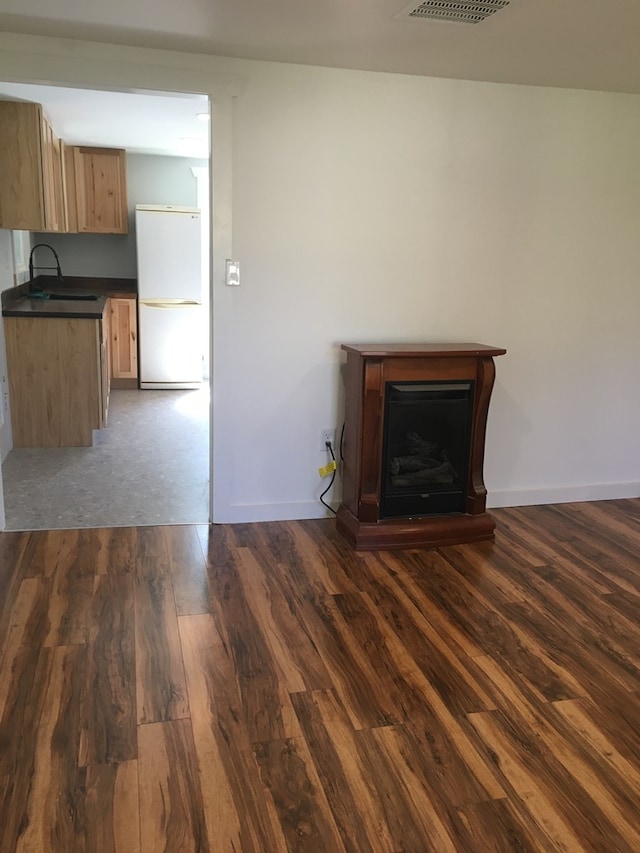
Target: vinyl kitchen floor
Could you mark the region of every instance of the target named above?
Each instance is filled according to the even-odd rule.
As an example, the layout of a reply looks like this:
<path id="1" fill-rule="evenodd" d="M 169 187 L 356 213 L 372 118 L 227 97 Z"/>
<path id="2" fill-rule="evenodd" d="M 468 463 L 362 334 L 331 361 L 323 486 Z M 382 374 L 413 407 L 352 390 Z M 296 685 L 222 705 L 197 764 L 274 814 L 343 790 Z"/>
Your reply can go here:
<path id="1" fill-rule="evenodd" d="M 90 448 L 13 449 L 2 465 L 7 530 L 24 530 L 207 523 L 209 511 L 209 388 L 205 386 L 201 391 L 116 390 L 110 396 L 108 428 L 94 433 L 94 446 Z"/>

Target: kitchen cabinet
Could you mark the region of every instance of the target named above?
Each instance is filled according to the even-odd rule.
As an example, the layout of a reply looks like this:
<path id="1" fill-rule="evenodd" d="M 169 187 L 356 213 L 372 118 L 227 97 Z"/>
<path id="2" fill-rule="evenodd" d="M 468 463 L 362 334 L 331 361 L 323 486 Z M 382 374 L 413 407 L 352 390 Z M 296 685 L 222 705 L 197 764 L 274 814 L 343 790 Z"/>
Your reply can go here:
<path id="1" fill-rule="evenodd" d="M 128 233 L 128 218 L 126 176 L 126 155 L 123 149 L 100 148 L 79 146 L 65 146 L 64 161 L 67 186 L 67 205 L 69 230 L 85 233 L 124 234 Z"/>
<path id="2" fill-rule="evenodd" d="M 92 446 L 94 429 L 106 427 L 109 392 L 108 321 L 106 312 L 101 319 L 66 317 L 32 317 L 4 316 L 13 441 L 14 447 Z"/>
<path id="3" fill-rule="evenodd" d="M 61 232 L 67 230 L 65 195 L 65 190 L 63 178 L 62 144 L 45 117 L 42 116 L 42 163 L 44 198 L 48 225 L 47 231 Z"/>
<path id="4" fill-rule="evenodd" d="M 110 332 L 110 355 L 112 388 L 138 388 L 138 358 L 136 296 L 128 297 L 113 297 L 109 297 Z"/>
<path id="5" fill-rule="evenodd" d="M 41 232 L 71 232 L 113 234 L 128 234 L 128 221 L 125 150 L 117 149 L 66 145 L 57 135 L 45 116 L 41 104 L 0 100 L 0 228 Z"/>
<path id="6" fill-rule="evenodd" d="M 100 428 L 106 428 L 107 424 L 109 399 L 111 383 L 112 365 L 111 367 L 110 324 L 109 299 L 105 301 L 105 309 L 102 319 L 99 323 L 100 349 Z"/>
<path id="7" fill-rule="evenodd" d="M 44 232 L 66 230 L 63 177 L 60 141 L 44 115 L 41 105 L 33 103 L 0 101 L 0 149 L 2 153 L 0 160 L 0 228 Z"/>
<path id="8" fill-rule="evenodd" d="M 61 158 L 63 170 L 63 176 L 65 191 L 65 214 L 67 231 L 71 233 L 78 233 L 78 225 L 75 173 L 74 158 L 74 148 L 63 141 L 61 144 Z"/>

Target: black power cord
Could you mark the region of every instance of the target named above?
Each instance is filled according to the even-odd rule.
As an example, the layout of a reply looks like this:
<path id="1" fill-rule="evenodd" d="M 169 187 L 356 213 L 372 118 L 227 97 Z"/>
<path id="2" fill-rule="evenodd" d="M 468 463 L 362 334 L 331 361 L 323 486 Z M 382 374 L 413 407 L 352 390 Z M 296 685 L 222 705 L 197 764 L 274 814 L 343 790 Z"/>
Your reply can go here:
<path id="1" fill-rule="evenodd" d="M 324 496 L 329 492 L 333 485 L 336 477 L 337 465 L 336 465 L 333 470 L 330 482 L 319 498 L 320 502 L 335 515 L 338 512 L 324 500 Z M 326 440 L 325 445 L 331 455 L 333 462 L 336 463 L 336 459 L 331 442 Z"/>

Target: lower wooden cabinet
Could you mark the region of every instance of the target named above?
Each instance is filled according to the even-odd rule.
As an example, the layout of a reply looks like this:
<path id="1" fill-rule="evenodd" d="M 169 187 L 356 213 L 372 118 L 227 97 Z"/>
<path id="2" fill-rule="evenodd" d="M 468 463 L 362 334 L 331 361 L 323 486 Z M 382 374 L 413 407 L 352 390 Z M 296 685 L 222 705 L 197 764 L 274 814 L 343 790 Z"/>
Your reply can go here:
<path id="1" fill-rule="evenodd" d="M 111 384 L 113 388 L 138 388 L 138 353 L 136 299 L 133 295 L 129 298 L 121 297 L 110 297 L 108 311 L 110 327 L 110 368 Z"/>
<path id="2" fill-rule="evenodd" d="M 65 317 L 31 317 L 7 316 L 3 318 L 5 332 L 14 447 L 43 447 L 92 446 L 93 430 L 106 428 L 107 422 L 110 388 L 138 388 L 138 373 L 136 296 L 110 296 L 100 319 Z"/>
<path id="3" fill-rule="evenodd" d="M 110 313 L 108 309 L 108 299 L 100 325 L 100 362 L 101 384 L 101 396 L 100 400 L 101 408 L 101 428 L 105 428 L 107 425 L 109 398 L 111 382 L 111 376 Z"/>
<path id="4" fill-rule="evenodd" d="M 4 321 L 14 447 L 43 447 L 92 446 L 93 430 L 105 427 L 109 392 L 109 377 L 104 319 L 21 317 L 5 316 Z"/>

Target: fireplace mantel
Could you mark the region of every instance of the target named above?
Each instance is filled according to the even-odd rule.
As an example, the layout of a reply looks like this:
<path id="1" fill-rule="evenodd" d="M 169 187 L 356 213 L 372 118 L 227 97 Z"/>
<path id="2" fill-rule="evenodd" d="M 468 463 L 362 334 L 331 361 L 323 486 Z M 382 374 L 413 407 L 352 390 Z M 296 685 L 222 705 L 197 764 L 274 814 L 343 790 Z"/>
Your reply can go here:
<path id="1" fill-rule="evenodd" d="M 347 353 L 343 483 L 343 501 L 337 513 L 337 528 L 358 550 L 377 549 L 435 547 L 494 538 L 495 523 L 486 511 L 486 490 L 483 478 L 484 449 L 487 414 L 495 376 L 494 357 L 507 353 L 505 349 L 474 343 L 399 343 L 395 344 L 343 344 L 342 349 Z M 434 514 L 429 512 L 402 517 L 385 517 L 382 508 L 383 490 L 383 448 L 385 440 L 385 415 L 388 388 L 394 383 L 409 387 L 414 383 L 464 383 L 473 390 L 468 436 L 468 462 L 464 477 L 464 493 L 461 511 Z"/>

